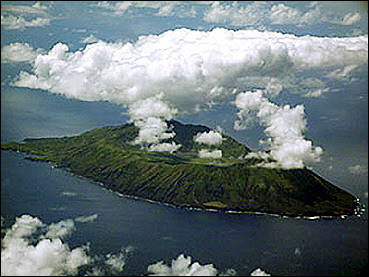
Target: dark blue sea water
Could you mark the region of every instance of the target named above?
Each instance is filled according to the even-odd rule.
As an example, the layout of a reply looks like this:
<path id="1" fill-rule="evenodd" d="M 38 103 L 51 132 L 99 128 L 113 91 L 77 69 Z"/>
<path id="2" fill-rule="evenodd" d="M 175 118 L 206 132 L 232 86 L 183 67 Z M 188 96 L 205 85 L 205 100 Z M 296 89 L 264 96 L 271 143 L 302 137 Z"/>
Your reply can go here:
<path id="1" fill-rule="evenodd" d="M 76 176 L 60 168 L 53 168 L 51 164 L 26 160 L 21 153 L 1 151 L 1 212 L 5 227 L 10 226 L 16 218 L 23 214 L 35 216 L 47 224 L 65 219 L 94 214 L 98 214 L 98 218 L 90 224 L 76 224 L 76 230 L 64 240 L 72 248 L 90 242 L 90 255 L 99 255 L 118 251 L 123 247 L 132 247 L 124 268 L 124 275 L 147 275 L 147 266 L 160 260 L 169 262 L 183 252 L 202 264 L 212 264 L 222 272 L 230 268 L 235 269 L 238 275 L 249 275 L 254 269 L 259 267 L 273 275 L 357 275 L 368 263 L 368 215 L 366 210 L 360 217 L 354 216 L 343 219 L 323 219 L 313 220 L 277 217 L 257 214 L 230 214 L 194 211 L 169 207 L 143 201 L 125 198 L 105 189 L 97 184 Z"/>

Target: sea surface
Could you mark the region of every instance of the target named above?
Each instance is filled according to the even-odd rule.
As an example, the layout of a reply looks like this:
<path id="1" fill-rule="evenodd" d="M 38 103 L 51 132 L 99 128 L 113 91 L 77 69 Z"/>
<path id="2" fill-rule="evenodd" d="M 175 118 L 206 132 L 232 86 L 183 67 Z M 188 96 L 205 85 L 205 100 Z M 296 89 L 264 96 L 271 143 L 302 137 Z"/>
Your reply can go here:
<path id="1" fill-rule="evenodd" d="M 240 276 L 248 275 L 257 268 L 273 275 L 303 276 L 324 275 L 358 275 L 368 264 L 368 215 L 366 207 L 360 216 L 356 215 L 345 218 L 329 219 L 306 219 L 290 218 L 260 214 L 234 214 L 180 209 L 123 197 L 102 187 L 98 184 L 74 175 L 66 170 L 54 167 L 51 163 L 37 162 L 24 159 L 25 155 L 21 153 L 1 151 L 1 215 L 3 219 L 2 229 L 11 226 L 17 217 L 27 214 L 37 217 L 47 224 L 77 217 L 98 214 L 95 221 L 87 223 L 76 223 L 76 231 L 62 240 L 72 248 L 89 243 L 91 256 L 118 252 L 123 248 L 130 248 L 123 271 L 125 275 L 146 275 L 148 265 L 161 261 L 168 263 L 183 253 L 201 264 L 213 264 L 221 273 L 232 267 Z"/>

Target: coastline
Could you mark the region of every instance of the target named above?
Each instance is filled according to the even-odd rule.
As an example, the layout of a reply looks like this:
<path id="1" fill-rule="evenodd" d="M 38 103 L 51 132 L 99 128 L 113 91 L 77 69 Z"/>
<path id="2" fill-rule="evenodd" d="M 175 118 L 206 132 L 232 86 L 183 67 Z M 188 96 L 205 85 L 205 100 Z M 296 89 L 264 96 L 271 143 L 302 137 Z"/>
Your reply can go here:
<path id="1" fill-rule="evenodd" d="M 190 211 L 205 212 L 211 212 L 233 214 L 244 214 L 267 215 L 275 217 L 286 218 L 290 218 L 307 220 L 328 219 L 345 219 L 351 216 L 358 215 L 359 217 L 363 209 L 360 203 L 358 198 L 356 198 L 356 208 L 352 214 L 334 215 L 307 215 L 299 214 L 277 213 L 263 211 L 251 210 L 232 210 L 224 208 L 217 207 L 207 208 L 199 206 L 194 206 L 186 204 L 181 205 L 177 205 L 169 203 L 161 202 L 146 198 L 125 194 L 117 190 L 110 188 L 100 181 L 81 175 L 76 174 L 71 168 L 57 164 L 55 162 L 45 159 L 41 158 L 37 155 L 23 151 L 11 149 L 0 149 L 3 151 L 11 151 L 16 153 L 21 154 L 22 158 L 35 162 L 45 162 L 51 165 L 51 169 L 59 168 L 66 171 L 72 175 L 86 180 L 94 184 L 98 185 L 104 189 L 109 191 L 121 197 L 142 201 L 173 208 L 180 209 L 185 209 Z"/>

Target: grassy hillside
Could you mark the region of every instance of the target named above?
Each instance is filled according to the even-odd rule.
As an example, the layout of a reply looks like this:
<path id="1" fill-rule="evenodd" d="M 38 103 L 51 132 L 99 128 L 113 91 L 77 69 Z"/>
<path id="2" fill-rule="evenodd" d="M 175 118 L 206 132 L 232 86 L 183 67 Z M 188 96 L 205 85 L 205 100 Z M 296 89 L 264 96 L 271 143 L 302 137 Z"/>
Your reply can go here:
<path id="1" fill-rule="evenodd" d="M 335 216 L 353 213 L 356 205 L 355 197 L 344 191 L 307 169 L 286 170 L 255 167 L 257 160 L 237 159 L 251 150 L 226 135 L 220 148 L 223 153 L 222 159 L 199 159 L 196 154 L 201 146 L 193 142 L 193 137 L 199 132 L 209 131 L 209 127 L 193 125 L 184 125 L 176 121 L 170 121 L 176 134 L 174 141 L 182 145 L 180 151 L 174 154 L 155 152 L 148 152 L 131 143 L 136 137 L 139 131 L 131 124 L 98 128 L 87 132 L 79 136 L 59 138 L 25 139 L 22 143 L 11 142 L 2 145 L 2 149 L 22 151 L 34 155 L 27 158 L 34 160 L 53 162 L 63 167 L 67 167 L 76 174 L 93 179 L 120 193 L 184 207 L 211 208 L 222 210 L 247 211 L 255 211 L 288 215 L 304 215 L 308 216 L 323 215 Z"/>

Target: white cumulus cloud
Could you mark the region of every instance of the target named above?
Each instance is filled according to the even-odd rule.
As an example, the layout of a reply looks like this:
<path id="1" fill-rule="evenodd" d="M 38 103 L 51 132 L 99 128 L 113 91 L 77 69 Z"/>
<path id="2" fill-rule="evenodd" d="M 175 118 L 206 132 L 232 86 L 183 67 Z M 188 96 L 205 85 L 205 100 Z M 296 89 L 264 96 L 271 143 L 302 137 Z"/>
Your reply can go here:
<path id="1" fill-rule="evenodd" d="M 171 144 L 167 143 L 160 144 L 160 140 L 171 138 L 176 135 L 172 132 L 167 132 L 168 127 L 165 121 L 171 119 L 177 112 L 177 110 L 170 107 L 169 104 L 162 100 L 163 93 L 135 102 L 129 106 L 129 110 L 130 118 L 139 129 L 139 135 L 134 142 L 136 144 L 144 144 L 142 145 L 151 144 L 151 151 L 167 151 L 172 152 L 180 148 L 173 141 Z"/>
<path id="2" fill-rule="evenodd" d="M 259 81 L 258 85 L 277 85 L 279 80 L 287 74 L 293 76 L 295 72 L 302 72 L 314 69 L 339 68 L 349 65 L 362 65 L 367 63 L 368 49 L 367 36 L 336 38 L 286 35 L 274 32 L 261 32 L 253 30 L 242 30 L 236 31 L 217 28 L 211 31 L 197 31 L 182 28 L 165 32 L 159 35 L 141 36 L 136 43 L 108 43 L 101 41 L 88 45 L 82 50 L 71 52 L 66 44 L 58 43 L 46 54 L 37 56 L 33 73 L 22 76 L 14 85 L 25 86 L 29 85 L 29 79 L 34 78 L 33 86 L 41 88 L 48 87 L 51 92 L 63 94 L 67 96 L 88 101 L 106 100 L 122 104 L 127 104 L 163 93 L 162 100 L 172 104 L 181 111 L 192 111 L 199 105 L 203 107 L 211 103 L 216 103 L 233 93 L 236 88 L 253 85 L 244 82 L 248 80 Z"/>
<path id="3" fill-rule="evenodd" d="M 254 118 L 253 113 L 265 127 L 264 133 L 269 137 L 264 143 L 269 144 L 271 157 L 277 161 L 277 165 L 286 168 L 303 168 L 305 162 L 315 162 L 320 160 L 320 156 L 323 151 L 321 147 L 314 147 L 311 141 L 304 138 L 303 133 L 306 127 L 306 121 L 303 105 L 298 105 L 292 109 L 289 105 L 279 106 L 271 102 L 264 96 L 261 90 L 253 92 L 249 91 L 238 94 L 234 103 L 239 110 L 238 116 L 241 119 L 235 122 L 235 129 L 243 129 L 248 127 L 250 120 Z"/>
<path id="4" fill-rule="evenodd" d="M 198 154 L 200 158 L 216 158 L 214 159 L 221 158 L 222 156 L 222 151 L 220 150 L 213 150 L 201 149 Z"/>
<path id="5" fill-rule="evenodd" d="M 202 133 L 201 132 L 197 134 L 194 138 L 195 142 L 199 143 L 200 144 L 205 144 L 210 146 L 214 145 L 218 145 L 222 144 L 223 139 L 221 133 L 218 132 L 213 130 L 208 131 L 210 132 L 206 132 L 206 131 Z"/>
<path id="6" fill-rule="evenodd" d="M 126 263 L 126 259 L 128 254 L 132 251 L 132 247 L 128 247 L 126 248 L 122 248 L 120 252 L 115 254 L 109 253 L 106 256 L 106 258 L 104 262 L 112 271 L 117 273 L 122 272 Z"/>
<path id="7" fill-rule="evenodd" d="M 71 219 L 66 219 L 68 220 L 63 220 L 59 222 L 55 223 L 51 223 L 48 227 L 48 230 L 45 236 L 48 238 L 61 238 L 66 236 L 72 233 L 75 227 L 74 225 L 74 221 Z"/>
<path id="8" fill-rule="evenodd" d="M 192 259 L 190 256 L 186 257 L 182 254 L 180 254 L 177 259 L 173 259 L 170 265 L 165 265 L 164 261 L 160 261 L 154 264 L 149 265 L 147 269 L 149 276 L 215 276 L 220 275 L 227 276 L 231 276 L 235 275 L 235 271 L 231 269 L 226 272 L 226 274 L 221 274 L 212 264 L 202 265 L 196 261 L 192 263 Z"/>
<path id="9" fill-rule="evenodd" d="M 269 274 L 261 269 L 259 268 L 255 269 L 255 270 L 251 272 L 250 276 L 271 276 L 271 274 Z"/>
<path id="10" fill-rule="evenodd" d="M 295 24 L 300 21 L 301 16 L 302 16 L 300 11 L 294 8 L 287 6 L 283 4 L 272 5 L 269 16 L 270 21 L 274 24 Z"/>
<path id="11" fill-rule="evenodd" d="M 58 238 L 46 239 L 48 238 L 39 239 L 36 244 L 32 244 L 29 238 L 32 235 L 37 234 L 37 229 L 44 227 L 44 224 L 38 219 L 28 215 L 24 215 L 16 219 L 11 229 L 7 230 L 2 240 L 1 263 L 1 275 L 6 276 L 11 275 L 15 276 L 66 275 L 76 275 L 80 266 L 90 263 L 90 258 L 86 253 L 86 247 L 79 247 L 72 250 Z"/>
<path id="12" fill-rule="evenodd" d="M 36 50 L 36 51 L 27 43 L 21 43 L 15 42 L 17 43 L 10 43 L 9 45 L 5 45 L 1 50 L 1 61 L 2 63 L 23 62 L 27 62 L 31 63 L 35 60 L 37 56 L 41 51 L 41 49 Z"/>
<path id="13" fill-rule="evenodd" d="M 203 19 L 208 22 L 213 22 L 229 24 L 236 26 L 257 25 L 263 22 L 263 21 L 266 16 L 268 9 L 264 2 L 256 1 L 244 7 L 239 5 L 236 1 L 229 5 L 223 4 L 219 1 L 214 1 L 211 6 L 204 14 Z"/>
<path id="14" fill-rule="evenodd" d="M 150 151 L 167 152 L 173 153 L 179 149 L 180 149 L 181 145 L 182 144 L 177 144 L 173 141 L 170 143 L 165 143 L 167 142 L 156 144 L 151 145 L 148 150 Z"/>

